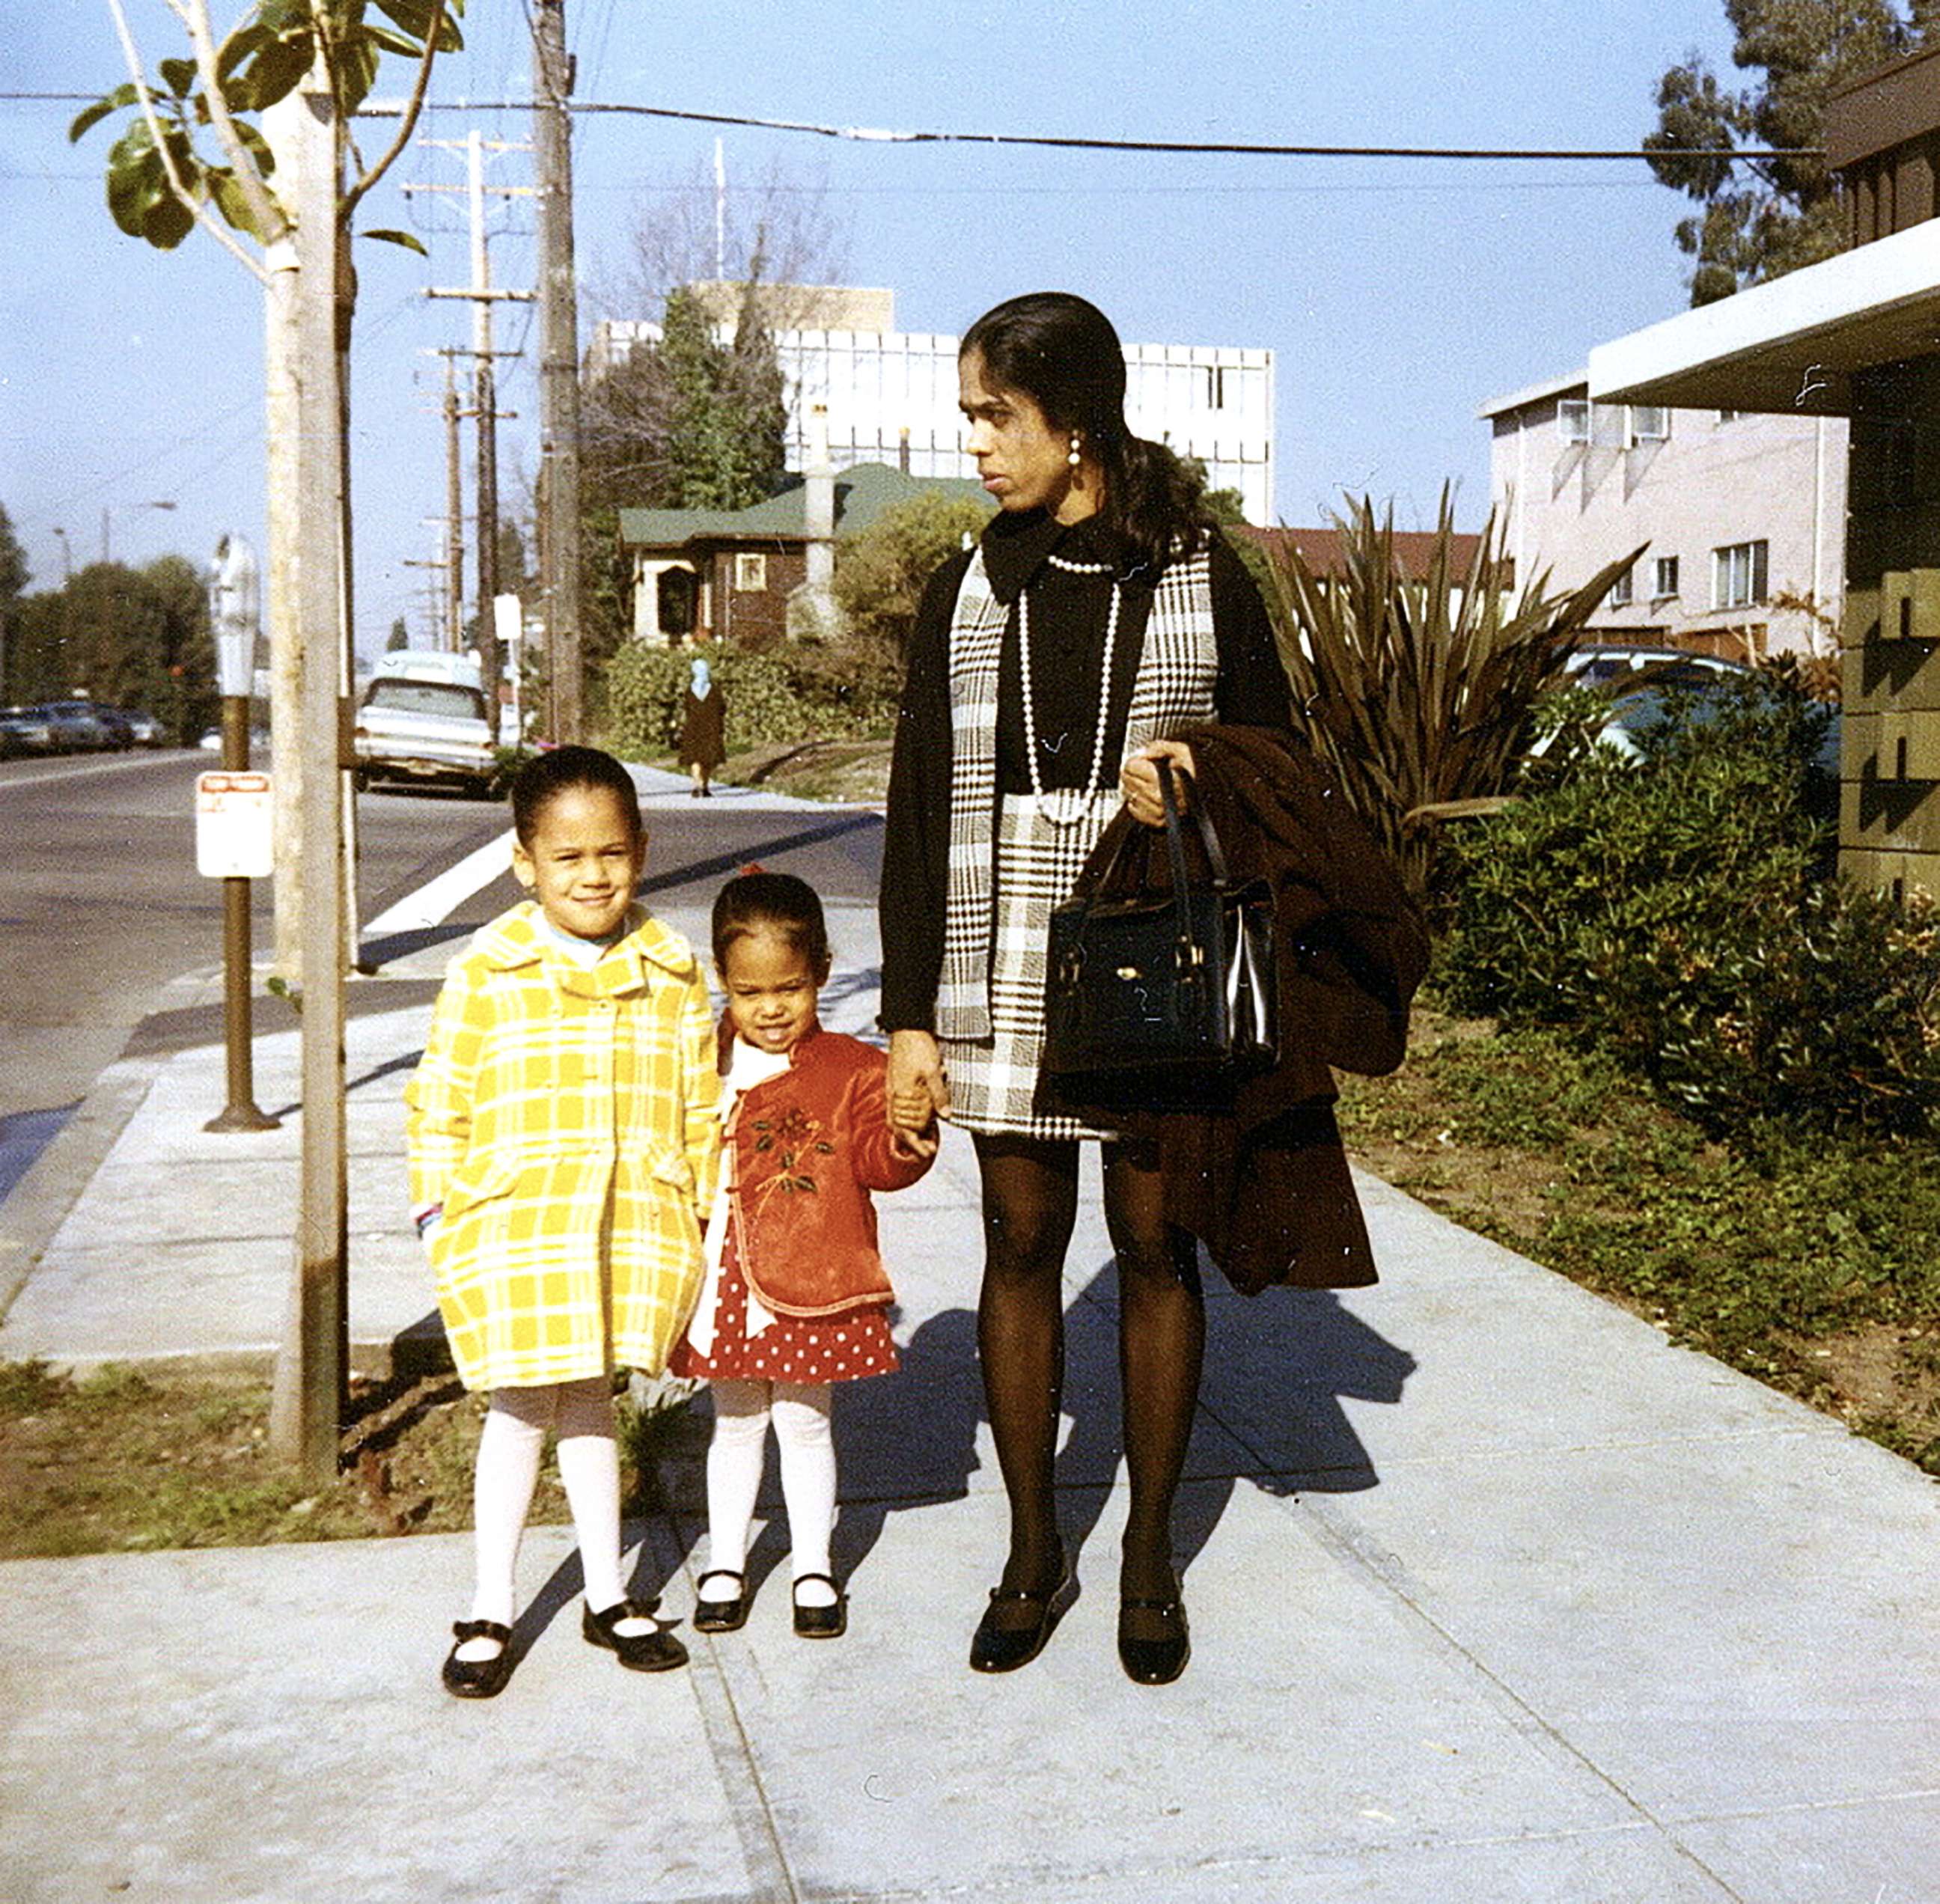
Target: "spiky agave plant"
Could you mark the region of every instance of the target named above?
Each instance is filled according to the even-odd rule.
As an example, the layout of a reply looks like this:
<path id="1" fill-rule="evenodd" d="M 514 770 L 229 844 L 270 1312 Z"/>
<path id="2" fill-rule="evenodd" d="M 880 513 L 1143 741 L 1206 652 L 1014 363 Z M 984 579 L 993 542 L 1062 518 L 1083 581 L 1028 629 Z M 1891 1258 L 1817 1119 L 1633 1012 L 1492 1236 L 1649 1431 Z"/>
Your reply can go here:
<path id="1" fill-rule="evenodd" d="M 1267 598 L 1292 691 L 1295 721 L 1396 859 L 1411 891 L 1424 900 L 1431 894 L 1439 824 L 1451 811 L 1502 795 L 1529 741 L 1533 704 L 1557 682 L 1591 614 L 1641 549 L 1609 565 L 1572 593 L 1551 594 L 1548 571 L 1525 584 L 1513 602 L 1497 583 L 1502 563 L 1498 520 L 1492 511 L 1466 568 L 1457 560 L 1451 492 L 1443 488 L 1436 529 L 1420 573 L 1410 572 L 1395 551 L 1392 506 L 1378 518 L 1371 498 L 1350 499 L 1348 514 L 1338 516 L 1339 572 L 1317 575 L 1288 538 L 1267 543 Z"/>

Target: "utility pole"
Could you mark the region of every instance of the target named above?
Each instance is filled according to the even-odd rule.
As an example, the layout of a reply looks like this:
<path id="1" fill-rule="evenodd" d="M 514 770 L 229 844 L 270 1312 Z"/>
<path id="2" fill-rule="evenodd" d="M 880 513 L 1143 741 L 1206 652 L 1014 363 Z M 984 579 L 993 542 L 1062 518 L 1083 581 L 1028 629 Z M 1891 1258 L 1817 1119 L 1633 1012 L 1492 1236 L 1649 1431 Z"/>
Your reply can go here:
<path id="1" fill-rule="evenodd" d="M 296 221 L 288 257 L 272 258 L 272 278 L 285 280 L 294 310 L 295 522 L 300 537 L 289 601 L 294 621 L 276 632 L 297 651 L 302 895 L 299 972 L 302 999 L 300 1192 L 289 1305 L 276 1368 L 270 1427 L 274 1451 L 297 1464 L 307 1479 L 322 1485 L 335 1476 L 347 1363 L 347 1210 L 344 1083 L 345 929 L 340 728 L 346 639 L 343 622 L 343 488 L 336 297 L 339 125 L 327 73 L 319 63 L 297 90 L 279 154 L 278 179 Z"/>
<path id="2" fill-rule="evenodd" d="M 564 0 L 532 0 L 533 78 L 541 265 L 541 460 L 544 609 L 549 656 L 551 738 L 560 743 L 577 743 L 583 738 L 579 555 L 579 406 L 569 117 L 565 105 L 573 88 L 573 63 L 566 50 Z"/>
<path id="3" fill-rule="evenodd" d="M 495 365 L 499 355 L 515 356 L 523 353 L 496 352 L 494 345 L 493 310 L 496 301 L 534 301 L 533 292 L 496 288 L 492 284 L 485 209 L 484 166 L 487 154 L 529 151 L 529 145 L 485 141 L 474 128 L 463 141 L 425 139 L 418 142 L 429 147 L 465 151 L 468 180 L 463 187 L 429 184 L 405 186 L 405 194 L 464 191 L 467 196 L 471 238 L 471 282 L 467 288 L 429 289 L 427 297 L 465 298 L 473 304 L 472 356 L 474 365 L 475 474 L 479 641 L 483 691 L 497 734 L 500 688 L 500 656 L 493 603 L 499 590 L 498 560 L 499 510 L 496 423 L 516 413 L 497 411 Z M 535 197 L 531 187 L 493 186 L 490 194 L 501 197 Z"/>
<path id="4" fill-rule="evenodd" d="M 461 414 L 452 359 L 445 358 L 445 386 L 443 408 L 445 426 L 447 459 L 447 520 L 445 557 L 448 567 L 446 590 L 451 649 L 457 653 L 464 651 L 464 575 L 463 558 L 464 517 L 461 469 L 459 420 Z"/>

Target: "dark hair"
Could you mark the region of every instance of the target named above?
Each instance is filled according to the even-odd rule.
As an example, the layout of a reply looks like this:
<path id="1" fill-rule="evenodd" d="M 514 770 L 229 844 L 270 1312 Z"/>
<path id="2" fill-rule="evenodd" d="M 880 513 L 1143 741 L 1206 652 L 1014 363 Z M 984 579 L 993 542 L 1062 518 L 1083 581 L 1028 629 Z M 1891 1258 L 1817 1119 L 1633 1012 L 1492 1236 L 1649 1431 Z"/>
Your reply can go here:
<path id="1" fill-rule="evenodd" d="M 804 957 L 816 974 L 825 974 L 831 960 L 822 907 L 816 893 L 806 882 L 792 874 L 752 869 L 731 879 L 717 895 L 712 913 L 712 942 L 716 966 L 724 970 L 728 951 L 735 941 L 764 930 L 774 932 Z"/>
<path id="2" fill-rule="evenodd" d="M 538 753 L 520 765 L 511 783 L 510 801 L 515 832 L 521 845 L 529 849 L 546 809 L 560 794 L 572 789 L 604 789 L 615 795 L 627 816 L 636 839 L 643 834 L 637 789 L 624 766 L 611 755 L 596 749 L 568 745 Z"/>
<path id="3" fill-rule="evenodd" d="M 962 338 L 959 355 L 979 355 L 989 383 L 1031 397 L 1054 429 L 1078 431 L 1105 474 L 1101 525 L 1117 543 L 1127 569 L 1162 568 L 1173 557 L 1194 552 L 1206 533 L 1202 488 L 1169 448 L 1130 435 L 1123 413 L 1127 377 L 1122 346 L 1110 321 L 1089 301 L 1068 292 L 1039 292 L 1009 299 L 981 316 Z"/>

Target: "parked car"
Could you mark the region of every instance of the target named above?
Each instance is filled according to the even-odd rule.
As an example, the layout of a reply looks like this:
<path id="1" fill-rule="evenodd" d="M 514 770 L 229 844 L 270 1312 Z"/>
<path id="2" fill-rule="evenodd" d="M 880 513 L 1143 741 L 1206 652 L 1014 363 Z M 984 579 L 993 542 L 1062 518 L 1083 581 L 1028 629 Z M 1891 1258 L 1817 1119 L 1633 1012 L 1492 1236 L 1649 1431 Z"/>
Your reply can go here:
<path id="1" fill-rule="evenodd" d="M 1751 678 L 1756 671 L 1743 664 L 1700 654 L 1621 644 L 1592 644 L 1578 649 L 1564 664 L 1573 684 L 1595 688 L 1608 695 L 1612 703 L 1609 717 L 1597 736 L 1598 743 L 1633 761 L 1642 756 L 1638 735 L 1661 719 L 1672 704 L 1686 706 L 1701 719 L 1705 698 L 1734 680 Z"/>
<path id="2" fill-rule="evenodd" d="M 1643 757 L 1641 736 L 1675 709 L 1685 719 L 1703 722 L 1718 705 L 1720 692 L 1731 685 L 1755 676 L 1758 670 L 1741 662 L 1695 653 L 1621 644 L 1592 644 L 1575 651 L 1565 666 L 1573 682 L 1597 688 L 1612 700 L 1608 717 L 1597 736 L 1597 743 L 1634 762 Z M 1830 798 L 1836 795 L 1842 743 L 1841 710 L 1834 707 L 1813 763 Z M 1533 751 L 1544 752 L 1546 740 Z"/>
<path id="3" fill-rule="evenodd" d="M 14 706 L 0 710 L 0 758 L 50 753 L 55 749 L 50 725 L 30 707 Z"/>
<path id="4" fill-rule="evenodd" d="M 130 730 L 111 717 L 112 712 L 85 698 L 72 698 L 39 704 L 30 711 L 48 723 L 56 751 L 105 751 L 133 745 Z"/>
<path id="5" fill-rule="evenodd" d="M 252 761 L 258 763 L 270 748 L 270 731 L 266 728 L 251 727 L 249 736 L 249 744 Z M 206 730 L 200 737 L 197 745 L 201 751 L 220 753 L 223 745 L 223 731 L 218 726 Z"/>
<path id="6" fill-rule="evenodd" d="M 358 709 L 354 736 L 358 786 L 391 781 L 455 784 L 478 794 L 490 794 L 497 781 L 496 752 L 476 664 L 450 653 L 405 650 L 386 654 Z"/>
<path id="7" fill-rule="evenodd" d="M 147 747 L 160 747 L 168 744 L 168 734 L 163 723 L 157 717 L 142 709 L 102 709 L 128 730 L 131 744 Z"/>

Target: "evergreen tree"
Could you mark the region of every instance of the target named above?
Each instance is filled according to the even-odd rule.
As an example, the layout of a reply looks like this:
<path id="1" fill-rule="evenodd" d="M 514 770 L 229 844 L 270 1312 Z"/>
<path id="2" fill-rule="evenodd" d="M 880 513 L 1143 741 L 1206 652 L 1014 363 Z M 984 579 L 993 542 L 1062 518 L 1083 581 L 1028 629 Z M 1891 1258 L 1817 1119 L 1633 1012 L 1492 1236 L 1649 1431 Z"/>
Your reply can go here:
<path id="1" fill-rule="evenodd" d="M 30 575 L 26 560 L 4 506 L 0 506 L 0 613 L 3 612 L 23 590 Z"/>
<path id="2" fill-rule="evenodd" d="M 1834 90 L 1928 41 L 1940 17 L 1940 0 L 1911 0 L 1910 8 L 1888 0 L 1725 0 L 1725 14 L 1734 31 L 1734 64 L 1755 78 L 1737 92 L 1722 86 L 1702 56 L 1694 54 L 1664 75 L 1658 87 L 1658 126 L 1643 142 L 1658 181 L 1685 193 L 1702 209 L 1676 227 L 1676 244 L 1694 261 L 1690 285 L 1692 304 L 1702 305 L 1833 255 L 1844 242 L 1833 178 L 1814 148 L 1823 144 L 1824 111 Z M 1800 156 L 1739 160 L 1698 154 L 1749 147 L 1792 152 Z"/>

